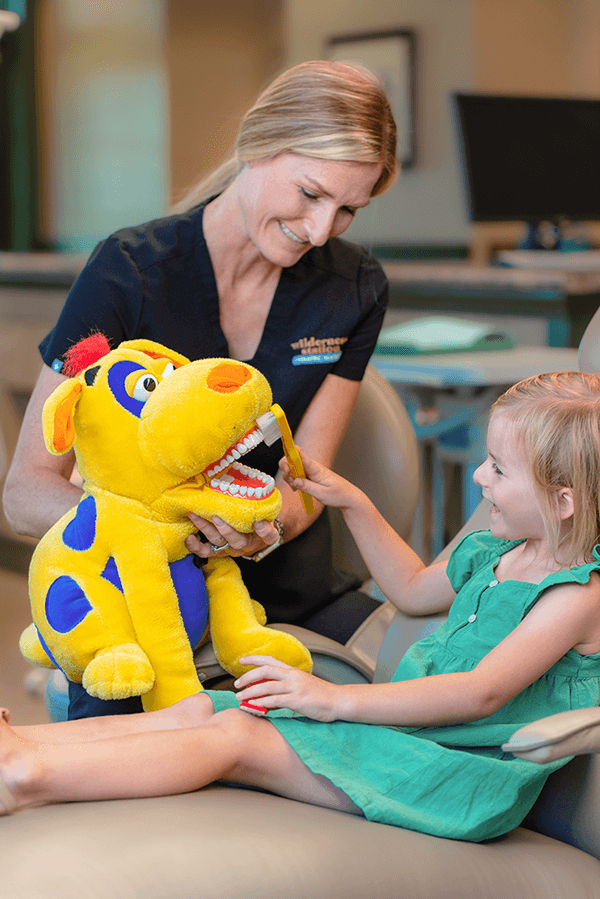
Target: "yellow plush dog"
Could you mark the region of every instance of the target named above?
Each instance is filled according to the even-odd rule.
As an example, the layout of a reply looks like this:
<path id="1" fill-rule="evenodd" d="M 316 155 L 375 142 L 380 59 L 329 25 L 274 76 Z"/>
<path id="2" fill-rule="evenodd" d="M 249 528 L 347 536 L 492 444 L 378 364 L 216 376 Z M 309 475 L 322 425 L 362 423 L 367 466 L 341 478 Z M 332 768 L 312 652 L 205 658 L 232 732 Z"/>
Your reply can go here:
<path id="1" fill-rule="evenodd" d="M 266 653 L 309 671 L 312 663 L 307 649 L 292 636 L 266 627 L 262 608 L 250 599 L 235 561 L 218 557 L 199 569 L 183 543 L 195 529 L 188 517 L 189 511 L 207 519 L 217 514 L 239 531 L 250 532 L 255 521 L 275 519 L 282 501 L 272 479 L 237 460 L 261 439 L 254 420 L 269 410 L 272 400 L 269 384 L 255 368 L 233 360 L 210 359 L 193 362 L 163 346 L 146 340 L 127 341 L 113 351 L 101 334 L 88 338 L 75 374 L 60 385 L 46 402 L 43 414 L 44 437 L 50 453 L 62 454 L 74 446 L 78 469 L 84 481 L 84 494 L 78 506 L 65 515 L 37 545 L 30 567 L 30 595 L 34 622 L 21 636 L 21 650 L 26 658 L 37 665 L 61 668 L 69 679 L 81 683 L 91 695 L 110 700 L 141 694 L 144 710 L 163 708 L 201 690 L 193 660 L 193 649 L 201 640 L 208 620 L 217 658 L 224 668 L 236 676 L 246 670 L 237 660 L 245 655 Z"/>

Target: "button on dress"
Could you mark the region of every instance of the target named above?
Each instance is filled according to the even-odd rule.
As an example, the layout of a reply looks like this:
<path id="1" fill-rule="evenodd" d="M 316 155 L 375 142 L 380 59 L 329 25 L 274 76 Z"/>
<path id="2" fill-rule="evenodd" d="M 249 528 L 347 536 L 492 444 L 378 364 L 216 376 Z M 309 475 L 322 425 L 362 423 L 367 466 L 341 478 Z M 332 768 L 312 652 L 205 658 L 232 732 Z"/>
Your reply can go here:
<path id="1" fill-rule="evenodd" d="M 465 724 L 417 728 L 373 725 L 342 721 L 323 724 L 286 710 L 271 711 L 268 718 L 312 771 L 327 778 L 350 797 L 368 819 L 444 837 L 479 841 L 499 836 L 517 826 L 530 810 L 550 773 L 567 763 L 565 759 L 541 766 L 504 753 L 501 747 L 519 727 L 551 714 L 600 704 L 600 653 L 584 656 L 572 649 L 545 674 L 491 716 Z M 455 549 L 446 568 L 456 596 L 446 622 L 435 633 L 412 646 L 403 657 L 391 681 L 397 682 L 439 673 L 471 671 L 490 650 L 513 631 L 548 587 L 564 583 L 587 583 L 592 572 L 600 569 L 600 547 L 595 547 L 593 562 L 547 576 L 539 585 L 513 580 L 498 582 L 493 572 L 501 556 L 521 542 L 497 539 L 488 531 L 476 531 L 466 536 Z M 234 693 L 207 690 L 217 710 L 238 705 Z"/>

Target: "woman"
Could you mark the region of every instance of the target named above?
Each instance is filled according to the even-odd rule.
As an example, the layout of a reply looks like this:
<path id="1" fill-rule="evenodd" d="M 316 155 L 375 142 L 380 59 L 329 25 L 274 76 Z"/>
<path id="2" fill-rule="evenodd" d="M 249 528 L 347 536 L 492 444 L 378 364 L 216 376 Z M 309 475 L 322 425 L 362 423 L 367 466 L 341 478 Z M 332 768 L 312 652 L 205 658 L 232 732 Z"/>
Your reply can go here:
<path id="1" fill-rule="evenodd" d="M 336 239 L 348 228 L 356 211 L 391 184 L 396 173 L 394 120 L 379 81 L 363 68 L 340 63 L 308 62 L 290 69 L 269 86 L 242 120 L 234 156 L 192 191 L 173 216 L 117 232 L 97 247 L 70 293 L 58 323 L 39 347 L 45 364 L 29 405 L 3 496 L 6 515 L 16 532 L 39 537 L 80 499 L 80 489 L 70 481 L 73 456 L 51 457 L 44 448 L 40 422 L 43 402 L 61 380 L 62 356 L 74 342 L 96 329 L 105 333 L 113 345 L 138 336 L 156 340 L 193 359 L 223 355 L 248 361 L 264 373 L 297 438 L 311 456 L 326 465 L 331 463 L 355 402 L 364 369 L 373 350 L 387 304 L 387 283 L 379 265 L 362 249 Z M 265 604 L 270 621 L 295 621 L 346 640 L 371 609 L 370 602 L 343 621 L 344 629 L 329 630 L 317 616 L 349 587 L 332 569 L 329 528 L 321 506 L 309 518 L 297 498 L 279 476 L 284 502 L 278 524 L 259 523 L 252 535 L 239 534 L 222 523 L 193 518 L 200 534 L 188 539 L 188 548 L 202 559 L 220 552 L 261 561 L 258 567 L 242 561 L 244 578 L 252 594 Z M 256 450 L 254 466 L 275 475 L 281 447 Z"/>

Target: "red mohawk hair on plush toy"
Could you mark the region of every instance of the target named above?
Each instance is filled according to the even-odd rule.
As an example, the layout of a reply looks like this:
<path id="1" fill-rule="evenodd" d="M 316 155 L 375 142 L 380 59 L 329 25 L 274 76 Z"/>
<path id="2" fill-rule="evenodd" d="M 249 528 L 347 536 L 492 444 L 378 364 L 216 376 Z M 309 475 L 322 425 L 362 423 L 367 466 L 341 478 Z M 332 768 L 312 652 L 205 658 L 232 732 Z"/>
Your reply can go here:
<path id="1" fill-rule="evenodd" d="M 62 373 L 69 377 L 74 377 L 84 369 L 93 364 L 110 352 L 110 347 L 109 342 L 105 335 L 98 333 L 94 333 L 89 336 L 80 340 L 75 344 L 65 353 Z"/>

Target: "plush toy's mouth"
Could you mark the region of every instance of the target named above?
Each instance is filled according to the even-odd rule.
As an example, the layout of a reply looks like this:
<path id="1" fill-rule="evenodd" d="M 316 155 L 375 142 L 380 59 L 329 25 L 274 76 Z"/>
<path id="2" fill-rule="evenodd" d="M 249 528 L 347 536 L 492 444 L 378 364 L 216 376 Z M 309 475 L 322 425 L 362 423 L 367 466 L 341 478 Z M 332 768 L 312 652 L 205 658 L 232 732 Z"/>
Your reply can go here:
<path id="1" fill-rule="evenodd" d="M 229 448 L 220 459 L 210 464 L 201 475 L 193 480 L 201 481 L 211 489 L 230 496 L 258 500 L 269 496 L 275 491 L 275 482 L 273 477 L 239 463 L 241 457 L 263 442 L 263 438 L 257 427 L 253 426 Z"/>

